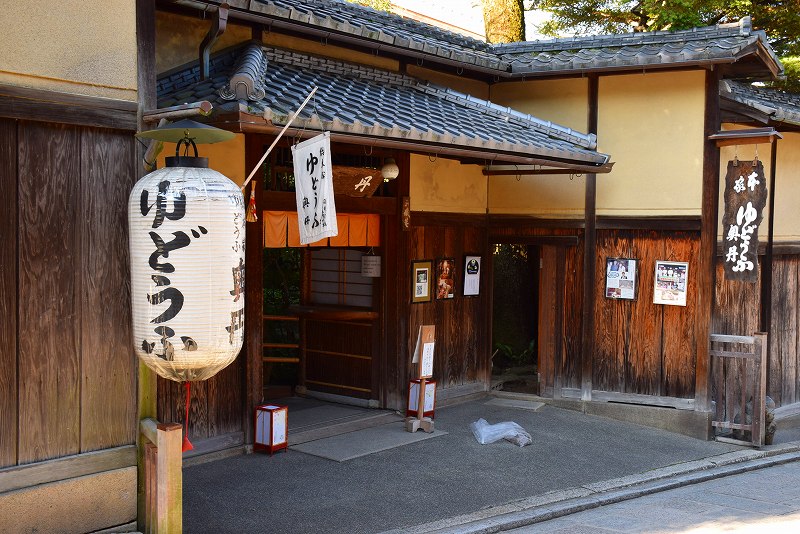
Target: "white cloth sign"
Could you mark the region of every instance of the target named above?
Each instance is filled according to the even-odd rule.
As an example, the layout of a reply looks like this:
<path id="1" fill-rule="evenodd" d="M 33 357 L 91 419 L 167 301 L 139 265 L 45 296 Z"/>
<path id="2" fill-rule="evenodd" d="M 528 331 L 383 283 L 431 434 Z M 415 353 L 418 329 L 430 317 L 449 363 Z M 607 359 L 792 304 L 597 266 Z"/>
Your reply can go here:
<path id="1" fill-rule="evenodd" d="M 293 146 L 292 150 L 300 239 L 301 244 L 309 244 L 324 238 L 338 235 L 338 230 L 334 200 L 332 168 L 330 153 L 330 133 L 326 132 L 315 137 Z"/>

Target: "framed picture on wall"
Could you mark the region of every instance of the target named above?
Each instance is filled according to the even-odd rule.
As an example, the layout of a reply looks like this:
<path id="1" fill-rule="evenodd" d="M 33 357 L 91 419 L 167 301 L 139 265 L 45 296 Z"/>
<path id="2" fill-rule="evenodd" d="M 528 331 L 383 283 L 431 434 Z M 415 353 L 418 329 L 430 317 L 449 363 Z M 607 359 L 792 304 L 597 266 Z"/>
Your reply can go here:
<path id="1" fill-rule="evenodd" d="M 638 279 L 638 260 L 627 258 L 606 258 L 605 293 L 605 297 L 610 299 L 625 300 L 636 300 L 637 296 Z"/>
<path id="2" fill-rule="evenodd" d="M 463 292 L 464 296 L 478 296 L 480 292 L 481 260 L 481 256 L 477 255 L 465 255 L 465 266 Z"/>
<path id="3" fill-rule="evenodd" d="M 432 268 L 432 261 L 428 260 L 412 260 L 412 303 L 430 302 L 431 298 L 433 277 Z"/>
<path id="4" fill-rule="evenodd" d="M 687 306 L 688 262 L 662 261 L 656 261 L 655 271 L 654 298 L 653 302 L 656 304 Z"/>
<path id="5" fill-rule="evenodd" d="M 454 298 L 455 290 L 455 262 L 453 258 L 438 258 L 436 265 L 436 277 L 435 290 L 437 299 L 450 299 Z"/>

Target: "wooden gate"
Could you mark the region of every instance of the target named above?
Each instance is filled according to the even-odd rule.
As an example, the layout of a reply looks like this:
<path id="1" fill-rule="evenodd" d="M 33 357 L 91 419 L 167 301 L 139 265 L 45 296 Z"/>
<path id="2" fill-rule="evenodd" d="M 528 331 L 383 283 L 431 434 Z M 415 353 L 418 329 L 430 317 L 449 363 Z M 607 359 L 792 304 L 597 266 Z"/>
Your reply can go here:
<path id="1" fill-rule="evenodd" d="M 716 435 L 716 440 L 760 447 L 764 444 L 765 424 L 767 341 L 767 333 L 760 332 L 750 336 L 739 336 L 711 334 L 711 346 L 712 392 L 716 405 L 712 426 L 716 429 L 731 431 L 725 435 Z M 750 433 L 750 440 L 746 439 L 745 431 Z"/>

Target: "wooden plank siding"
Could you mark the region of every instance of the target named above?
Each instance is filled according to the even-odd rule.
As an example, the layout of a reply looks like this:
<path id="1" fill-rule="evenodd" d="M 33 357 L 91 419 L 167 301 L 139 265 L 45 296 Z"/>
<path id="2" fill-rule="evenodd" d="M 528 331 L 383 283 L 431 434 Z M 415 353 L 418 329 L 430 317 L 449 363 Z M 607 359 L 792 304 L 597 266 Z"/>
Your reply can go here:
<path id="1" fill-rule="evenodd" d="M 0 467 L 15 465 L 17 460 L 17 308 L 17 156 L 17 130 L 16 121 L 4 119 L 0 119 L 0 198 L 0 415 Z"/>
<path id="2" fill-rule="evenodd" d="M 135 142 L 130 132 L 38 122 L 0 119 L 0 187 L 3 191 L 0 220 L 0 394 L 0 467 L 28 464 L 76 454 L 135 443 L 136 413 L 136 362 L 130 341 L 127 211 L 128 194 L 135 179 Z"/>
<path id="3" fill-rule="evenodd" d="M 130 133 L 89 128 L 82 130 L 80 155 L 81 167 L 81 214 L 91 214 L 91 218 L 81 217 L 80 232 L 82 239 L 82 265 L 78 275 L 82 280 L 80 333 L 81 391 L 81 452 L 102 449 L 135 442 L 135 426 L 119 426 L 116 421 L 134 421 L 136 414 L 136 358 L 132 351 L 131 308 L 124 304 L 130 302 L 130 288 L 127 216 L 128 195 L 135 181 L 135 149 Z"/>
<path id="4" fill-rule="evenodd" d="M 31 122 L 19 124 L 19 190 L 19 294 L 22 298 L 19 303 L 19 463 L 29 463 L 78 453 L 80 449 L 80 310 L 83 279 L 83 241 L 79 226 L 81 186 L 80 128 Z"/>
<path id="5" fill-rule="evenodd" d="M 595 290 L 596 299 L 595 345 L 592 361 L 592 390 L 683 399 L 694 398 L 696 338 L 694 331 L 696 313 L 691 298 L 697 288 L 691 274 L 696 271 L 700 237 L 696 231 L 613 229 L 599 229 L 597 235 Z M 578 236 L 578 245 L 566 247 L 566 258 L 563 288 L 563 309 L 558 317 L 562 324 L 560 332 L 555 332 L 557 314 L 540 312 L 540 333 L 553 332 L 561 337 L 560 385 L 569 391 L 581 388 L 581 327 L 583 260 L 583 233 L 581 229 L 522 226 L 504 226 L 494 223 L 489 238 L 490 242 L 524 242 L 547 236 Z M 689 305 L 685 307 L 656 305 L 652 303 L 655 260 L 689 261 Z M 622 301 L 604 298 L 606 257 L 625 257 L 638 259 L 638 295 L 636 301 Z M 544 388 L 553 385 L 555 373 L 552 360 L 539 359 Z M 542 272 L 542 284 L 555 283 L 555 273 Z M 543 285 L 539 298 L 547 298 L 547 288 Z M 547 247 L 542 247 L 543 260 L 547 264 Z"/>
<path id="6" fill-rule="evenodd" d="M 406 347 L 408 351 L 402 351 L 397 363 L 405 370 L 405 376 L 397 376 L 395 387 L 402 390 L 399 400 L 404 399 L 407 381 L 412 374 L 411 356 L 420 325 L 431 324 L 436 325 L 436 347 L 434 361 L 434 377 L 439 388 L 445 389 L 481 381 L 487 376 L 488 357 L 485 352 L 488 319 L 486 315 L 487 305 L 487 286 L 490 282 L 484 274 L 481 283 L 481 294 L 476 297 L 463 297 L 464 254 L 478 253 L 488 262 L 485 250 L 485 230 L 479 226 L 463 224 L 443 226 L 432 225 L 412 226 L 410 230 L 406 266 L 400 278 L 401 307 L 407 309 L 408 327 L 402 346 Z M 434 293 L 431 302 L 411 304 L 411 272 L 410 261 L 416 259 L 432 259 L 435 274 L 437 258 L 451 258 L 455 260 L 455 298 L 437 300 Z M 425 218 L 418 215 L 414 220 L 424 223 Z"/>

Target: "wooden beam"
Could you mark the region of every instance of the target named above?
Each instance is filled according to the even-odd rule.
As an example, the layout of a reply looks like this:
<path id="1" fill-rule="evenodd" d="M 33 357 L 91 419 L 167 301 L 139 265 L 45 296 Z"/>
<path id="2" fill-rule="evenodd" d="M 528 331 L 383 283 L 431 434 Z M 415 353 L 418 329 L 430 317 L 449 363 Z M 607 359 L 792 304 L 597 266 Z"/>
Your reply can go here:
<path id="1" fill-rule="evenodd" d="M 0 84 L 0 117 L 36 121 L 96 127 L 113 128 L 134 131 L 137 126 L 137 103 L 128 101 L 61 93 Z"/>
<path id="2" fill-rule="evenodd" d="M 754 144 L 769 144 L 778 139 L 784 137 L 772 127 L 758 128 L 743 130 L 739 130 L 721 131 L 707 136 L 708 139 L 715 142 L 717 147 L 732 146 Z"/>
<path id="3" fill-rule="evenodd" d="M 350 197 L 346 195 L 335 195 L 336 211 L 342 213 L 375 213 L 383 215 L 392 215 L 397 214 L 396 199 L 389 197 L 371 197 L 367 198 L 357 197 Z M 262 191 L 263 201 L 259 205 L 263 211 L 296 211 L 297 207 L 296 194 L 292 192 L 278 191 Z"/>
<path id="4" fill-rule="evenodd" d="M 591 400 L 594 347 L 594 333 L 596 300 L 595 285 L 596 263 L 596 175 L 590 172 L 586 177 L 585 191 L 584 226 L 585 237 L 584 241 L 583 282 L 583 301 L 581 335 L 581 399 L 586 400 Z M 597 134 L 598 124 L 598 110 L 599 78 L 597 74 L 590 74 L 588 80 L 588 132 Z"/>
<path id="5" fill-rule="evenodd" d="M 706 72 L 704 136 L 707 140 L 704 144 L 702 184 L 700 257 L 698 263 L 697 288 L 696 304 L 697 308 L 695 337 L 696 342 L 695 407 L 698 411 L 708 411 L 710 407 L 710 338 L 715 296 L 717 230 L 719 225 L 718 216 L 720 171 L 719 148 L 711 137 L 720 128 L 719 84 L 720 72 L 716 69 Z"/>
<path id="6" fill-rule="evenodd" d="M 96 451 L 40 462 L 7 468 L 0 470 L 0 494 L 20 489 L 103 472 L 129 467 L 136 465 L 136 446 L 125 446 Z"/>
<path id="7" fill-rule="evenodd" d="M 550 235 L 544 236 L 540 235 L 534 236 L 504 236 L 490 236 L 489 240 L 493 244 L 521 244 L 543 246 L 554 246 L 562 248 L 567 247 L 573 247 L 579 245 L 579 240 L 578 236 L 560 236 Z"/>
<path id="8" fill-rule="evenodd" d="M 177 105 L 165 108 L 147 110 L 142 113 L 142 120 L 149 123 L 161 121 L 161 119 L 174 120 L 187 117 L 198 116 L 209 116 L 213 109 L 212 103 L 205 101 L 193 102 L 195 103 Z"/>

